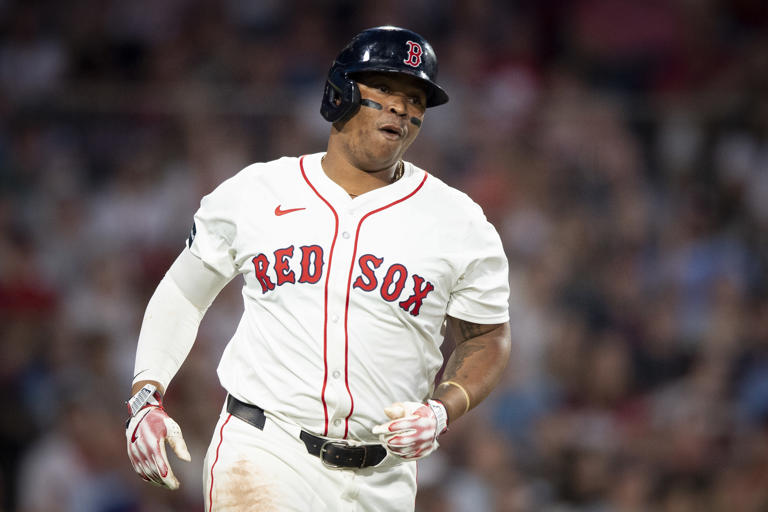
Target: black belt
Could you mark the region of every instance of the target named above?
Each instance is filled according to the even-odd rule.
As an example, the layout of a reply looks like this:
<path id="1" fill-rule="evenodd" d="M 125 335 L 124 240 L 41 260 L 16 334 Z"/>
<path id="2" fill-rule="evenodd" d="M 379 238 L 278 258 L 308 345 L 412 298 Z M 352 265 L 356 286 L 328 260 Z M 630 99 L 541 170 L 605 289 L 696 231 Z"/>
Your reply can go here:
<path id="1" fill-rule="evenodd" d="M 350 445 L 347 441 L 330 440 L 314 435 L 302 430 L 299 436 L 304 443 L 308 452 L 312 455 L 319 457 L 324 465 L 333 468 L 361 468 L 375 466 L 381 462 L 386 456 L 386 449 L 382 446 L 377 444 L 359 445 Z M 260 407 L 243 402 L 228 394 L 227 403 L 227 412 L 253 426 L 263 431 L 266 418 L 264 412 Z"/>

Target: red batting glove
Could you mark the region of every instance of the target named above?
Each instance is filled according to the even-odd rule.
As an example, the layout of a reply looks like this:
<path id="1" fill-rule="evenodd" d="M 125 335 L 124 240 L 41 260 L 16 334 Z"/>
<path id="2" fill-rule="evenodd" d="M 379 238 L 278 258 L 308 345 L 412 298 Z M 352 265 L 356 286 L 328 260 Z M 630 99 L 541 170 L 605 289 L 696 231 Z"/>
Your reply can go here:
<path id="1" fill-rule="evenodd" d="M 442 403 L 435 400 L 427 400 L 427 403 L 405 402 L 397 402 L 384 409 L 391 421 L 376 426 L 372 429 L 373 433 L 379 435 L 379 439 L 389 453 L 406 460 L 416 460 L 431 454 L 438 446 L 437 437 L 446 430 L 447 420 L 447 414 Z"/>
<path id="2" fill-rule="evenodd" d="M 178 424 L 168 416 L 161 404 L 153 405 L 148 404 L 130 418 L 126 428 L 127 448 L 128 455 L 134 469 L 141 478 L 154 484 L 173 490 L 177 489 L 180 484 L 171 469 L 166 452 L 165 445 L 166 440 L 180 459 L 187 461 L 192 460 Z"/>

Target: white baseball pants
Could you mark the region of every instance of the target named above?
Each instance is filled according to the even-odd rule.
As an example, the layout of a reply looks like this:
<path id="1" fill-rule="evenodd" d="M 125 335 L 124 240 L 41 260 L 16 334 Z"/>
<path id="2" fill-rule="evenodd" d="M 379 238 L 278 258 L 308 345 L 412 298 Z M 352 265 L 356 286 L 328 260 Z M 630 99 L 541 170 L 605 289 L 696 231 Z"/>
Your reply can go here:
<path id="1" fill-rule="evenodd" d="M 299 438 L 299 427 L 279 422 L 268 416 L 263 431 L 222 410 L 204 461 L 204 499 L 206 512 L 286 512 L 341 512 L 384 511 L 401 512 L 414 510 L 416 490 L 416 462 L 395 464 L 389 454 L 379 466 L 361 469 L 334 469 L 324 466 L 319 458 L 308 453 L 304 444 Z"/>

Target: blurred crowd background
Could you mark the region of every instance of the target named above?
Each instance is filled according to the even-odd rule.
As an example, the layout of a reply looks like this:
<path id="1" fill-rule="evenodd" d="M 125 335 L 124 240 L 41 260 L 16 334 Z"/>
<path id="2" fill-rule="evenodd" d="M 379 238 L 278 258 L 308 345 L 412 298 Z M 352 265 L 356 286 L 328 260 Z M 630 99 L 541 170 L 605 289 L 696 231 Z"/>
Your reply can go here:
<path id="1" fill-rule="evenodd" d="M 440 59 L 440 81 L 452 98 L 447 105 L 431 110 L 407 159 L 473 196 L 500 231 L 510 260 L 513 358 L 501 384 L 489 399 L 442 437 L 442 449 L 420 463 L 417 512 L 445 512 L 766 512 L 768 507 L 768 7 L 763 0 L 473 0 L 312 1 L 164 0 L 0 0 L 0 510 L 28 512 L 202 511 L 202 458 L 224 397 L 215 374 L 216 363 L 241 313 L 239 281 L 226 288 L 202 323 L 197 344 L 166 395 L 167 410 L 181 424 L 194 461 L 173 463 L 183 487 L 174 493 L 148 486 L 133 474 L 125 452 L 124 420 L 137 335 L 146 301 L 183 245 L 201 196 L 248 163 L 324 150 L 329 127 L 318 114 L 324 79 L 332 58 L 354 34 L 368 27 L 392 23 L 410 28 L 430 39 Z"/>

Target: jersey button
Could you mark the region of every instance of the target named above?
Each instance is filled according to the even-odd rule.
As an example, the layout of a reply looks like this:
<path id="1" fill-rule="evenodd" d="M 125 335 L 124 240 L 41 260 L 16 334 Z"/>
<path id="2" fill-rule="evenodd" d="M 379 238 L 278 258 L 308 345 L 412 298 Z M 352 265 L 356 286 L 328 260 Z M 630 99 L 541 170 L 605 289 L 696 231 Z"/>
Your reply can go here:
<path id="1" fill-rule="evenodd" d="M 333 422 L 335 427 L 336 425 L 337 427 L 341 425 L 342 421 L 341 419 L 337 419 Z"/>
<path id="2" fill-rule="evenodd" d="M 345 230 L 342 234 L 342 237 L 345 239 L 349 239 L 350 237 L 350 233 L 346 231 Z"/>
<path id="3" fill-rule="evenodd" d="M 335 370 L 332 374 L 333 378 L 337 379 L 340 378 L 341 374 L 342 373 L 338 370 Z"/>
<path id="4" fill-rule="evenodd" d="M 337 315 L 333 315 L 332 320 L 333 323 L 337 323 L 339 320 L 339 316 Z"/>

